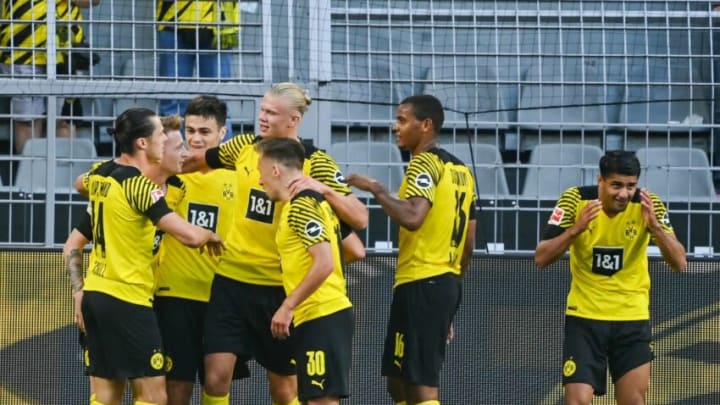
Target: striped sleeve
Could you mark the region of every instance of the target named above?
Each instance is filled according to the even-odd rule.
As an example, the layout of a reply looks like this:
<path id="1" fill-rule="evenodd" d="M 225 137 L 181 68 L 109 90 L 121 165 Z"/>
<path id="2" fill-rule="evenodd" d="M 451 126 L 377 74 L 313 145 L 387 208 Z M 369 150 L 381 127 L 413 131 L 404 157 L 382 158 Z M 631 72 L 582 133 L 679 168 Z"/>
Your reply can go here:
<path id="1" fill-rule="evenodd" d="M 654 213 L 656 217 L 660 223 L 662 228 L 665 233 L 675 233 L 669 219 L 669 214 L 667 209 L 665 205 L 659 197 L 655 193 L 650 192 L 649 194 L 653 204 Z"/>
<path id="2" fill-rule="evenodd" d="M 324 222 L 320 205 L 318 200 L 310 196 L 301 196 L 294 199 L 291 203 L 288 219 L 289 225 L 292 230 L 299 238 L 306 249 L 321 242 L 330 242 L 329 232 L 332 232 L 331 225 Z"/>
<path id="3" fill-rule="evenodd" d="M 209 167 L 216 168 L 223 168 L 231 170 L 235 170 L 235 164 L 243 149 L 249 145 L 253 145 L 260 138 L 253 134 L 243 134 L 234 137 L 216 148 L 209 149 L 206 153 L 206 160 Z"/>
<path id="4" fill-rule="evenodd" d="M 541 238 L 543 240 L 551 239 L 561 234 L 573 225 L 575 221 L 577 210 L 581 200 L 580 190 L 576 187 L 571 187 L 564 192 L 558 200 L 549 218 Z"/>
<path id="5" fill-rule="evenodd" d="M 427 199 L 430 203 L 434 202 L 437 186 L 440 180 L 444 167 L 435 154 L 425 152 L 417 155 L 409 163 L 405 178 L 407 186 L 403 198 L 408 199 L 415 197 L 421 197 Z"/>
<path id="6" fill-rule="evenodd" d="M 143 213 L 155 223 L 168 213 L 172 212 L 168 206 L 165 200 L 163 191 L 159 188 L 146 177 L 142 175 L 127 178 L 122 184 L 126 199 L 131 207 L 139 212 Z"/>
<path id="7" fill-rule="evenodd" d="M 347 195 L 351 193 L 349 186 L 347 185 L 343 174 L 335 160 L 328 154 L 320 150 L 316 150 L 310 157 L 310 177 L 323 183 L 342 195 Z"/>

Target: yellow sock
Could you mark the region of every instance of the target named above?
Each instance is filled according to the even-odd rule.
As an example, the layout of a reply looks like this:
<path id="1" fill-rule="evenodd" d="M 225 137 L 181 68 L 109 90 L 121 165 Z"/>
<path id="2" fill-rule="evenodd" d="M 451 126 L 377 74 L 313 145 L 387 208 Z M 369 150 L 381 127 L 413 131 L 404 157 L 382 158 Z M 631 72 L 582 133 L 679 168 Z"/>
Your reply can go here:
<path id="1" fill-rule="evenodd" d="M 135 400 L 134 403 L 134 405 L 158 405 L 158 404 L 146 402 L 140 401 L 139 400 Z"/>
<path id="2" fill-rule="evenodd" d="M 440 405 L 440 402 L 437 400 L 428 400 L 430 401 L 426 401 L 419 403 L 415 404 L 417 405 Z"/>
<path id="3" fill-rule="evenodd" d="M 293 400 L 286 404 L 287 405 L 302 405 L 297 397 L 293 399 Z M 272 405 L 280 405 L 275 402 L 272 402 Z"/>
<path id="4" fill-rule="evenodd" d="M 399 401 L 401 402 L 397 402 L 396 405 L 406 405 L 406 401 Z"/>
<path id="5" fill-rule="evenodd" d="M 90 397 L 90 405 L 104 405 L 104 404 L 98 401 L 97 398 L 97 396 L 94 392 Z"/>
<path id="6" fill-rule="evenodd" d="M 229 405 L 230 402 L 229 399 L 230 396 L 229 393 L 224 396 L 220 397 L 212 396 L 208 394 L 203 390 L 202 395 L 202 405 Z"/>

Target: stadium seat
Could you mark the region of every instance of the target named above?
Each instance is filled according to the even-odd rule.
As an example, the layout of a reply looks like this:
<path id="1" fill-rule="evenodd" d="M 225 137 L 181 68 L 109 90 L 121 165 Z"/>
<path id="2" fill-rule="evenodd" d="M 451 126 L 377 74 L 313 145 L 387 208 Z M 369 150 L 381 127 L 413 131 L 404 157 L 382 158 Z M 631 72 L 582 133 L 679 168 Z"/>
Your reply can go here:
<path id="1" fill-rule="evenodd" d="M 331 143 L 328 153 L 337 161 L 340 168 L 346 176 L 351 173 L 365 174 L 384 184 L 391 193 L 397 193 L 403 177 L 403 159 L 396 144 L 384 142 L 352 142 Z M 370 194 L 356 190 L 358 196 L 371 198 Z"/>
<path id="2" fill-rule="evenodd" d="M 687 62 L 672 63 L 669 68 L 665 60 L 649 59 L 647 70 L 645 65 L 633 65 L 628 73 L 628 85 L 625 94 L 625 103 L 620 110 L 620 117 L 619 122 L 625 125 L 629 130 L 639 131 L 652 130 L 657 131 L 686 132 L 691 129 L 698 130 L 704 129 L 699 125 L 711 123 L 709 102 L 711 90 L 709 86 L 692 85 L 685 84 L 699 79 L 690 77 L 697 74 L 689 68 Z M 648 104 L 646 100 L 657 100 Z"/>
<path id="3" fill-rule="evenodd" d="M 466 143 L 455 143 L 443 147 L 464 162 L 473 172 L 479 194 L 478 198 L 485 199 L 507 198 L 510 194 L 503 166 L 502 158 L 499 151 L 494 145 L 488 144 L 477 144 L 473 145 L 472 149 L 474 153 L 474 171 L 472 167 L 473 163 L 471 159 L 470 148 Z"/>
<path id="4" fill-rule="evenodd" d="M 557 199 L 563 191 L 570 187 L 596 184 L 596 178 L 599 172 L 598 164 L 603 152 L 599 147 L 593 145 L 573 144 L 537 144 L 531 152 L 529 166 L 521 196 L 526 198 L 537 199 Z"/>
<path id="5" fill-rule="evenodd" d="M 641 164 L 642 170 L 639 181 L 639 185 L 647 188 L 667 201 L 684 201 L 695 200 L 704 201 L 717 199 L 712 179 L 712 173 L 706 153 L 702 150 L 697 148 L 677 147 L 648 147 L 636 150 L 636 154 Z"/>
<path id="6" fill-rule="evenodd" d="M 602 84 L 588 84 L 588 82 L 602 82 L 603 66 L 577 58 L 568 58 L 562 62 L 532 65 L 528 68 L 524 81 L 521 81 L 518 120 L 524 128 L 555 130 L 571 130 L 578 131 L 583 129 L 602 130 L 606 123 L 615 123 L 618 119 L 616 111 L 601 104 L 621 101 L 621 95 L 616 91 L 606 91 Z M 569 106 L 553 108 L 537 108 L 546 106 Z M 589 106 L 569 107 L 573 105 L 585 105 Z"/>
<path id="7" fill-rule="evenodd" d="M 96 156 L 96 151 L 92 141 L 85 139 L 57 138 L 55 143 L 56 151 L 55 182 L 55 191 L 68 193 L 74 191 L 73 183 L 76 177 L 89 170 Z M 21 160 L 18 167 L 17 177 L 14 188 L 18 191 L 29 192 L 45 192 L 47 173 L 48 142 L 46 138 L 28 140 L 24 147 Z"/>
<path id="8" fill-rule="evenodd" d="M 425 86 L 424 93 L 433 95 L 439 99 L 445 109 L 445 122 L 449 125 L 458 125 L 465 128 L 465 113 L 470 113 L 468 119 L 472 127 L 479 128 L 507 128 L 508 117 L 505 111 L 478 113 L 484 111 L 494 111 L 504 109 L 502 99 L 498 98 L 499 88 L 497 84 L 491 83 L 479 82 L 472 84 L 433 84 Z M 495 82 L 497 81 L 497 76 L 488 71 L 489 76 L 481 79 Z"/>

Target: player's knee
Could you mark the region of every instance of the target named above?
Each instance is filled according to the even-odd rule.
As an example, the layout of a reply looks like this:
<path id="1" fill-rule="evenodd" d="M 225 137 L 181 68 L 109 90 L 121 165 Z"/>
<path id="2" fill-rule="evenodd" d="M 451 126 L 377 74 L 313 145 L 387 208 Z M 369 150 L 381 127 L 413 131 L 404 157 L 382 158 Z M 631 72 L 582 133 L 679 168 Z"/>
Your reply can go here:
<path id="1" fill-rule="evenodd" d="M 297 392 L 288 387 L 270 387 L 270 393 L 273 404 L 280 405 L 290 405 L 295 403 L 299 403 L 297 399 Z"/>
<path id="2" fill-rule="evenodd" d="M 232 373 L 218 368 L 214 369 L 208 369 L 205 373 L 204 388 L 207 393 L 214 396 L 223 396 L 230 392 L 229 391 L 232 380 Z"/>

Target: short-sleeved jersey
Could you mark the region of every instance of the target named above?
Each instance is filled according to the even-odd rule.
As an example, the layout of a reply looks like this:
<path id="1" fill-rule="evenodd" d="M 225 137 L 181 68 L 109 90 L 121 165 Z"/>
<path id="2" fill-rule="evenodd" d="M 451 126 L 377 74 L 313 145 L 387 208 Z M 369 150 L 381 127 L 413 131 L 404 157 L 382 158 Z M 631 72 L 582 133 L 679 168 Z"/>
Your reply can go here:
<path id="1" fill-rule="evenodd" d="M 205 156 L 210 167 L 235 170 L 237 178 L 237 189 L 235 210 L 233 224 L 226 240 L 226 250 L 221 257 L 217 274 L 242 282 L 256 285 L 281 286 L 282 280 L 275 237 L 283 203 L 276 203 L 270 200 L 260 184 L 260 176 L 257 168 L 259 156 L 254 146 L 261 138 L 253 134 L 243 134 L 235 137 L 216 148 L 209 149 Z M 303 173 L 327 185 L 342 195 L 351 193 L 336 162 L 327 153 L 306 144 Z"/>
<path id="2" fill-rule="evenodd" d="M 225 239 L 232 223 L 236 189 L 236 177 L 234 172 L 222 168 L 205 173 L 198 172 L 180 175 L 186 189 L 185 198 L 179 203 L 175 211 L 188 222 L 214 232 Z M 165 235 L 161 243 L 161 252 L 160 265 L 156 274 L 157 282 L 156 295 L 189 299 L 208 303 L 212 280 L 219 261 L 216 257 L 200 253 L 198 249 L 188 248 L 170 235 Z"/>
<path id="3" fill-rule="evenodd" d="M 570 246 L 570 265 L 572 280 L 567 302 L 566 314 L 584 318 L 600 320 L 649 320 L 649 297 L 650 279 L 648 269 L 647 249 L 651 236 L 643 216 L 639 189 L 623 211 L 610 218 L 602 209 L 596 218 L 590 222 L 588 229 L 577 236 Z M 557 202 L 542 236 L 543 240 L 551 239 L 559 235 L 572 226 L 587 203 L 598 198 L 597 186 L 573 187 L 565 191 Z M 664 204 L 655 194 L 650 193 L 655 213 L 665 233 L 673 233 Z"/>
<path id="4" fill-rule="evenodd" d="M 176 212 L 181 202 L 184 198 L 186 193 L 186 186 L 180 177 L 176 175 L 173 175 L 166 180 L 165 187 L 165 201 L 170 209 Z M 153 262 L 153 268 L 156 274 L 160 264 L 160 254 L 162 242 L 165 236 L 163 231 L 156 229 L 153 245 L 153 253 L 154 257 Z"/>
<path id="5" fill-rule="evenodd" d="M 83 290 L 102 292 L 124 301 L 138 305 L 151 306 L 154 281 L 152 265 L 155 228 L 154 224 L 164 216 L 172 212 L 165 202 L 163 191 L 154 184 L 135 167 L 120 165 L 111 160 L 94 166 L 84 179 L 92 209 L 92 230 L 94 242 L 89 269 Z"/>
<path id="6" fill-rule="evenodd" d="M 311 268 L 313 260 L 307 249 L 317 244 L 325 242 L 330 244 L 332 250 L 334 269 L 320 287 L 294 309 L 294 325 L 297 326 L 305 322 L 328 315 L 352 306 L 346 291 L 346 283 L 343 273 L 343 262 L 340 244 L 342 239 L 339 220 L 329 204 L 318 192 L 307 190 L 298 194 L 290 203 L 286 204 L 283 208 L 276 239 L 282 265 L 282 278 L 284 289 L 288 295 L 301 283 Z"/>
<path id="7" fill-rule="evenodd" d="M 399 197 L 405 200 L 416 197 L 424 198 L 430 202 L 431 207 L 419 229 L 412 231 L 400 226 L 399 237 L 399 252 L 395 286 L 447 273 L 461 274 L 461 264 L 469 222 L 475 219 L 475 203 L 474 180 L 472 174 L 464 163 L 446 151 L 440 148 L 434 148 L 412 157 L 399 190 Z"/>

